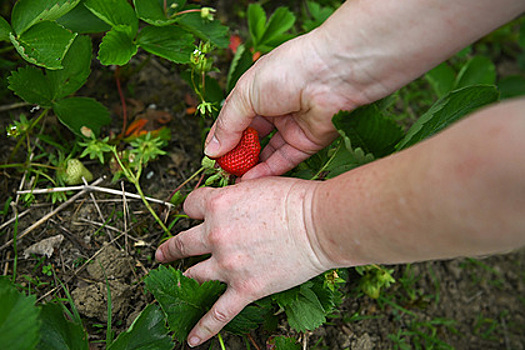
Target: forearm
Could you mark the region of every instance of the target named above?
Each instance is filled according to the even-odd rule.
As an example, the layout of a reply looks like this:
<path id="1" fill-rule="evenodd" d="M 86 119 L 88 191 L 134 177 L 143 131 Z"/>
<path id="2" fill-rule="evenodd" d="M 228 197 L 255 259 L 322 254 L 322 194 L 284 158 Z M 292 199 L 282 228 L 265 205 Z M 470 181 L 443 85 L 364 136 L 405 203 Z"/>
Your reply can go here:
<path id="1" fill-rule="evenodd" d="M 322 255 L 332 257 L 334 266 L 349 266 L 374 263 L 401 263 L 425 260 L 481 255 L 502 252 L 525 244 L 525 140 L 525 99 L 486 109 L 428 140 L 395 155 L 376 161 L 321 184 L 316 189 L 313 200 L 313 222 Z"/>
<path id="2" fill-rule="evenodd" d="M 352 89 L 357 105 L 366 104 L 388 95 L 450 57 L 458 51 L 525 11 L 525 2 L 521 0 L 460 0 L 454 1 L 428 0 L 348 0 L 323 25 L 311 34 L 314 41 L 319 43 L 317 53 L 326 61 L 326 66 L 322 73 L 327 79 L 342 79 L 348 82 L 348 89 Z"/>

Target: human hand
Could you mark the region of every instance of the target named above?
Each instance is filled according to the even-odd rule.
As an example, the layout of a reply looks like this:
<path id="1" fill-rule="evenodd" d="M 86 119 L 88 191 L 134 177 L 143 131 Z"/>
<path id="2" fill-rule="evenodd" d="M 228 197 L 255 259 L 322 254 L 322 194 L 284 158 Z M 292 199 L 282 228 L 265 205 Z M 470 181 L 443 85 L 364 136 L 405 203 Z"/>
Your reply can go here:
<path id="1" fill-rule="evenodd" d="M 241 77 L 227 99 L 206 141 L 205 153 L 212 158 L 225 154 L 237 144 L 244 130 L 251 125 L 263 136 L 275 128 L 277 132 L 261 155 L 261 163 L 243 176 L 242 180 L 269 175 L 280 175 L 291 169 L 314 153 L 328 145 L 337 135 L 330 118 L 340 110 L 351 110 L 389 95 L 487 33 L 524 11 L 525 6 L 522 0 L 489 1 L 469 0 L 456 1 L 445 7 L 440 0 L 410 0 L 402 6 L 395 0 L 377 0 L 373 1 L 346 1 L 318 28 L 307 34 L 288 41 L 260 59 Z"/>
<path id="2" fill-rule="evenodd" d="M 189 268 L 184 274 L 201 282 L 211 280 L 220 280 L 228 285 L 226 292 L 222 295 L 208 313 L 201 319 L 188 336 L 188 341 L 191 346 L 199 345 L 216 334 L 248 304 L 265 296 L 285 290 L 302 283 L 332 267 L 331 263 L 319 247 L 311 221 L 311 198 L 318 182 L 286 178 L 266 177 L 266 178 L 242 182 L 236 185 L 216 189 L 204 187 L 193 192 L 188 196 L 184 206 L 185 212 L 192 218 L 204 220 L 203 223 L 179 234 L 161 245 L 156 254 L 156 259 L 161 262 L 168 262 L 190 256 L 211 254 L 210 258 Z"/>
<path id="3" fill-rule="evenodd" d="M 327 61 L 329 59 L 325 49 L 320 47 L 321 40 L 314 31 L 288 42 L 282 45 L 260 59 L 242 76 L 226 100 L 218 118 L 207 138 L 205 152 L 208 157 L 215 158 L 222 155 L 233 148 L 239 141 L 243 131 L 250 125 L 256 129 L 262 137 L 277 129 L 276 133 L 261 153 L 261 163 L 244 175 L 243 180 L 270 175 L 281 175 L 331 143 L 338 134 L 331 121 L 332 116 L 340 110 L 350 110 L 365 102 L 353 91 L 359 84 L 352 86 L 335 72 Z"/>

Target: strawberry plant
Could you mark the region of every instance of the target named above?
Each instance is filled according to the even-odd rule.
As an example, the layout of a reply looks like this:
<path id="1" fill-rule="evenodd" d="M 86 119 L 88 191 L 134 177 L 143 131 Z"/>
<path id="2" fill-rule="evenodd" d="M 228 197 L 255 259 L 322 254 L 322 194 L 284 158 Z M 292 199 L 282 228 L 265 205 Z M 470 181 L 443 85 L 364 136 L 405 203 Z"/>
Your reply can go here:
<path id="1" fill-rule="evenodd" d="M 100 128 L 110 122 L 108 109 L 91 98 L 69 97 L 85 84 L 90 73 L 92 44 L 89 36 L 81 34 L 102 32 L 106 34 L 100 45 L 97 56 L 103 65 L 121 65 L 127 63 L 139 48 L 175 63 L 189 64 L 195 62 L 194 44 L 195 38 L 202 38 L 218 46 L 225 46 L 226 27 L 212 21 L 212 9 L 187 6 L 183 0 L 163 4 L 153 1 L 135 1 L 133 7 L 125 0 L 110 3 L 97 1 L 80 1 L 44 2 L 23 0 L 16 3 L 11 12 L 11 24 L 1 17 L 0 24 L 0 40 L 10 41 L 25 61 L 40 67 L 26 66 L 14 71 L 8 79 L 10 89 L 27 102 L 43 108 L 42 112 L 23 129 L 15 124 L 9 131 L 9 135 L 16 137 L 23 134 L 13 152 L 14 155 L 24 139 L 28 140 L 32 130 L 53 111 L 61 122 L 81 138 L 92 138 L 100 135 Z M 71 176 L 61 176 L 70 170 L 66 163 L 58 163 L 58 183 L 78 183 L 79 179 L 70 181 Z M 35 39 L 40 36 L 50 37 L 54 45 L 46 45 Z M 149 24 L 138 30 L 139 19 Z M 119 15 L 113 15 L 113 9 L 118 9 Z M 35 165 L 31 163 L 30 168 L 32 172 Z"/>
<path id="2" fill-rule="evenodd" d="M 28 135 L 35 126 L 52 113 L 80 139 L 98 137 L 102 128 L 112 122 L 107 108 L 91 97 L 81 97 L 74 95 L 86 82 L 91 72 L 92 52 L 92 38 L 85 34 L 104 33 L 103 38 L 97 50 L 97 57 L 101 64 L 121 66 L 128 64 L 139 49 L 177 64 L 197 65 L 202 75 L 211 69 L 210 64 L 196 63 L 195 44 L 196 39 L 205 40 L 209 52 L 212 46 L 225 48 L 227 27 L 213 20 L 214 9 L 189 5 L 184 1 L 135 0 L 132 6 L 127 0 L 113 0 L 109 1 L 89 0 L 59 1 L 21 0 L 16 2 L 11 11 L 11 23 L 0 17 L 0 41 L 8 41 L 29 65 L 21 66 L 8 77 L 9 89 L 26 102 L 43 110 L 24 131 Z M 21 138 L 13 155 L 22 143 Z M 126 126 L 126 116 L 124 112 L 124 130 Z"/>
<path id="3" fill-rule="evenodd" d="M 41 305 L 36 305 L 36 296 L 27 296 L 17 291 L 14 285 L 3 276 L 0 280 L 0 298 L 2 306 L 0 310 L 0 339 L 6 348 L 16 350 L 39 349 L 89 349 L 88 336 L 83 326 L 82 321 L 72 303 L 72 311 L 63 304 L 59 303 L 48 303 Z M 106 349 L 167 349 L 172 349 L 174 345 L 165 326 L 164 316 L 157 305 L 149 305 L 140 314 L 126 332 L 121 333 L 117 338 L 108 345 Z"/>
<path id="4" fill-rule="evenodd" d="M 291 11 L 285 7 L 278 7 L 268 20 L 265 10 L 261 5 L 255 3 L 249 5 L 247 10 L 248 26 L 250 36 L 246 43 L 235 46 L 235 55 L 229 69 L 226 87 L 227 92 L 231 91 L 240 77 L 253 63 L 262 54 L 267 53 L 283 42 L 295 36 L 288 32 L 292 29 L 296 20 L 296 16 Z"/>

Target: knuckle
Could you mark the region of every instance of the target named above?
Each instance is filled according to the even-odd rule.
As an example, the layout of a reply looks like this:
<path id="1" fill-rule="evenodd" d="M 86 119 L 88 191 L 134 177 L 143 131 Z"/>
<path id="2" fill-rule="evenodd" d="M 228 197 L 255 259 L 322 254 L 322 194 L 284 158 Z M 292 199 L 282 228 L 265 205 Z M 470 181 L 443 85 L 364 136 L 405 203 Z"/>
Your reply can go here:
<path id="1" fill-rule="evenodd" d="M 186 211 L 191 207 L 193 207 L 195 202 L 198 202 L 198 199 L 203 197 L 207 194 L 205 193 L 213 189 L 207 187 L 203 187 L 195 190 L 190 193 L 186 198 L 183 205 L 185 211 Z"/>
<path id="2" fill-rule="evenodd" d="M 233 255 L 229 255 L 224 257 L 220 263 L 222 269 L 228 271 L 232 271 L 239 270 L 241 266 L 245 265 L 241 258 L 239 256 Z"/>
<path id="3" fill-rule="evenodd" d="M 186 247 L 184 243 L 180 237 L 174 237 L 170 242 L 171 244 L 170 249 L 171 247 L 170 252 L 175 252 L 175 255 L 179 256 L 185 256 L 186 252 Z"/>
<path id="4" fill-rule="evenodd" d="M 216 126 L 215 135 L 218 139 L 219 138 L 223 135 L 221 133 L 226 130 L 228 130 L 227 119 L 227 118 L 222 117 L 224 118 L 218 118 L 216 121 Z M 226 102 L 227 103 L 230 101 Z"/>
<path id="5" fill-rule="evenodd" d="M 200 283 L 202 283 L 202 281 L 196 273 L 194 269 L 195 268 L 190 268 L 185 271 L 184 271 L 183 275 L 188 278 L 193 279 Z"/>
<path id="6" fill-rule="evenodd" d="M 219 323 L 223 324 L 229 322 L 233 317 L 233 316 L 229 310 L 223 309 L 219 307 L 213 307 L 211 311 L 211 316 L 213 320 Z"/>
<path id="7" fill-rule="evenodd" d="M 208 240 L 211 246 L 212 246 L 216 247 L 221 245 L 224 238 L 223 230 L 218 228 L 213 228 L 215 229 L 211 230 L 208 236 Z"/>
<path id="8" fill-rule="evenodd" d="M 258 285 L 258 283 L 252 279 L 244 279 L 240 281 L 235 285 L 235 287 L 236 291 L 241 295 L 243 295 L 246 299 L 253 300 L 258 299 L 258 295 L 265 289 Z"/>
<path id="9" fill-rule="evenodd" d="M 207 206 L 207 210 L 211 212 L 216 213 L 223 209 L 225 206 L 225 199 L 224 195 L 221 191 L 217 191 L 214 196 L 210 196 L 210 197 L 206 204 Z"/>
<path id="10" fill-rule="evenodd" d="M 216 196 L 211 197 L 206 204 L 207 204 L 208 210 L 213 212 L 217 211 L 220 207 L 221 203 L 220 196 L 218 195 L 214 195 Z"/>
<path id="11" fill-rule="evenodd" d="M 246 92 L 249 88 L 250 82 L 252 78 L 253 80 L 253 76 L 250 77 L 251 73 L 251 72 L 247 74 L 242 76 L 241 76 L 236 84 L 235 92 L 237 96 L 237 98 L 244 99 L 245 99 L 246 95 Z"/>
<path id="12" fill-rule="evenodd" d="M 207 338 L 212 336 L 216 334 L 217 333 L 213 328 L 212 326 L 208 324 L 207 320 L 203 319 L 201 319 L 198 324 L 201 334 L 205 336 Z"/>
<path id="13" fill-rule="evenodd" d="M 251 97 L 252 96 L 254 95 L 251 91 L 254 86 L 253 82 L 253 78 L 257 78 L 253 76 L 250 80 L 247 76 L 242 81 L 240 81 L 240 86 L 238 100 L 241 105 L 242 108 L 248 111 L 253 110 L 253 105 Z"/>

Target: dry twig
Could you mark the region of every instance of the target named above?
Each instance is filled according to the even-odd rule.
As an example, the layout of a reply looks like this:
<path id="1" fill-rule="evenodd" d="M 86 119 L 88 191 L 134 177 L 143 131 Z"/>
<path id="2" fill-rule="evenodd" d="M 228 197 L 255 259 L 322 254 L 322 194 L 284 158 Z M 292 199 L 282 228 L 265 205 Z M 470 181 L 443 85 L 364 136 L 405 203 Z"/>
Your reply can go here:
<path id="1" fill-rule="evenodd" d="M 17 192 L 17 194 L 25 194 L 29 193 L 36 194 L 46 194 L 58 192 L 77 191 L 92 191 L 110 194 L 114 195 L 119 196 L 123 195 L 122 191 L 115 190 L 110 188 L 100 187 L 94 183 L 90 185 L 84 185 L 61 187 L 57 187 L 45 189 L 23 190 Z M 173 207 L 172 203 L 149 197 L 145 197 L 147 201 L 154 203 L 161 204 L 169 207 Z M 132 193 L 127 192 L 123 194 L 128 198 L 141 199 L 140 195 Z"/>
<path id="2" fill-rule="evenodd" d="M 63 203 L 54 210 L 47 214 L 37 221 L 23 232 L 19 236 L 18 234 L 17 240 L 21 239 L 48 220 L 50 218 L 65 208 L 89 191 L 89 187 L 90 188 L 102 182 L 105 179 L 102 177 L 93 182 L 93 185 L 87 187 L 73 196 L 65 202 Z M 13 243 L 13 238 L 0 247 L 0 251 L 8 247 Z"/>
<path id="3" fill-rule="evenodd" d="M 0 112 L 3 112 L 18 108 L 25 107 L 29 105 L 29 103 L 25 102 L 19 102 L 15 103 L 6 105 L 0 106 Z"/>
<path id="4" fill-rule="evenodd" d="M 93 193 L 94 192 L 90 192 L 89 194 L 92 201 L 102 222 L 106 222 L 106 221 L 99 206 Z M 114 237 L 112 235 L 110 231 L 104 228 L 105 232 L 112 241 Z M 86 178 L 82 178 L 83 181 L 85 186 L 89 186 L 89 185 L 85 179 Z"/>

